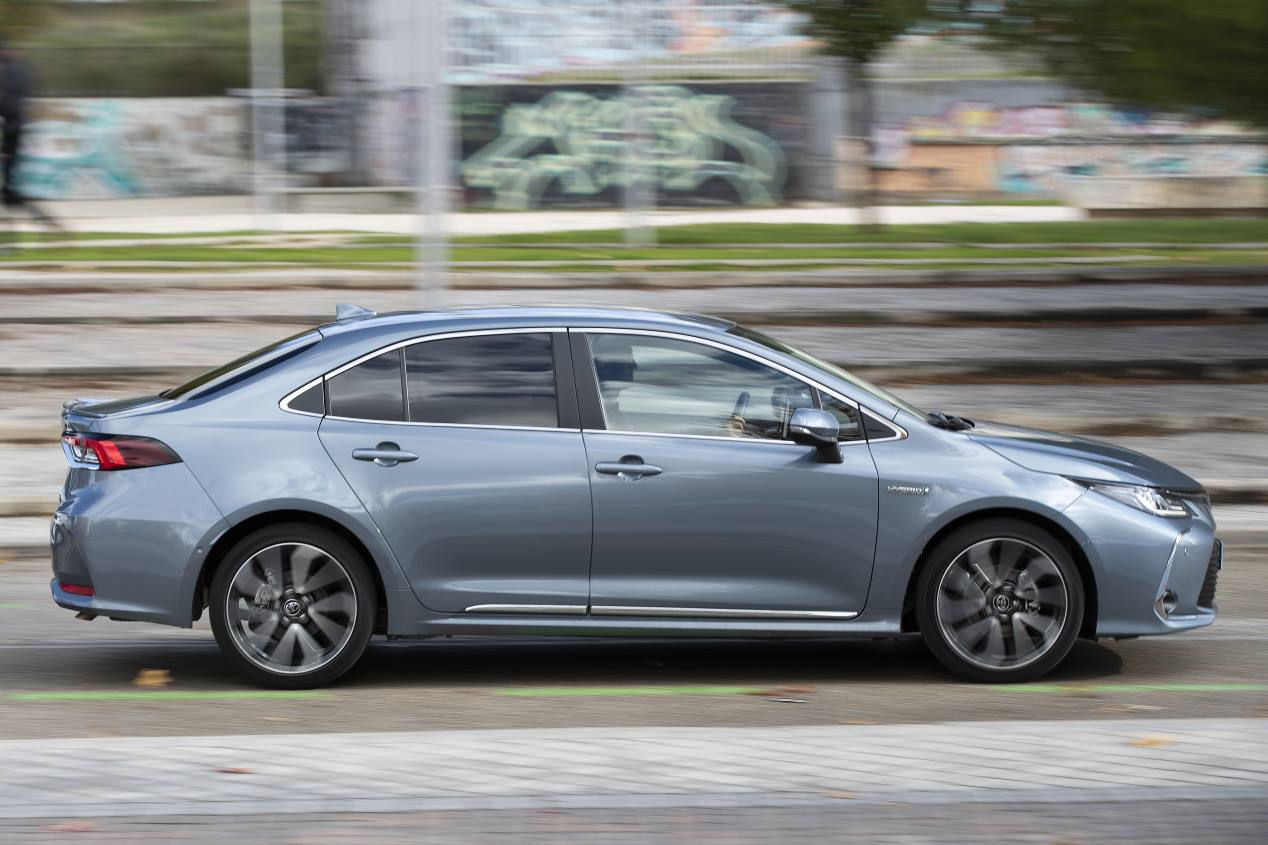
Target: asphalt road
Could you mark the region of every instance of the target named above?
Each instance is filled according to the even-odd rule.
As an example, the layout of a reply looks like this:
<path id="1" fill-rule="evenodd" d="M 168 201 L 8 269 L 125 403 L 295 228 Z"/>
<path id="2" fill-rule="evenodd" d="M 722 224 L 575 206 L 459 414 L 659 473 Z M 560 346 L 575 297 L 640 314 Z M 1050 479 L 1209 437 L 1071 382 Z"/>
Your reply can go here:
<path id="1" fill-rule="evenodd" d="M 1014 688 L 966 684 L 944 673 L 914 638 L 882 642 L 788 641 L 442 640 L 372 645 L 359 667 L 332 688 L 284 697 L 246 685 L 223 664 L 205 624 L 190 631 L 98 619 L 86 624 L 50 603 L 46 561 L 0 563 L 0 739 L 74 737 L 602 726 L 748 726 L 940 722 L 962 720 L 1146 717 L 1268 717 L 1268 549 L 1229 548 L 1219 590 L 1221 617 L 1211 629 L 1166 637 L 1118 642 L 1079 642 L 1064 665 L 1038 686 Z"/>

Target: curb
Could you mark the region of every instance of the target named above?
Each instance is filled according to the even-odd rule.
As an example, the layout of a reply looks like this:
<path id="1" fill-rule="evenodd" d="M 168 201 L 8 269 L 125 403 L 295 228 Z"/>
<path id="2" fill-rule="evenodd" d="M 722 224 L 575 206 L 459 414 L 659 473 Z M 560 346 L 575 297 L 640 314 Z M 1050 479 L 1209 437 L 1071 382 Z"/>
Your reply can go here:
<path id="1" fill-rule="evenodd" d="M 949 327 L 1039 327 L 1092 327 L 1173 324 L 1235 325 L 1268 321 L 1268 307 L 1262 306 L 1196 308 L 1195 307 L 1096 307 L 1014 310 L 916 311 L 912 310 L 765 309 L 731 310 L 720 308 L 710 313 L 723 319 L 766 326 L 829 327 L 859 327 L 882 326 L 926 328 Z M 205 314 L 91 316 L 69 315 L 0 316 L 0 325 L 106 326 L 125 325 L 211 325 L 218 324 L 323 325 L 330 321 L 330 314 Z"/>
<path id="2" fill-rule="evenodd" d="M 1048 384 L 1191 382 L 1268 382 L 1268 357 L 1247 357 L 1200 360 L 1149 359 L 1125 360 L 1085 359 L 1020 361 L 1016 359 L 991 359 L 935 360 L 900 364 L 837 362 L 863 378 L 893 386 L 971 382 L 987 384 L 1034 383 L 1037 378 Z M 220 362 L 208 362 L 205 366 L 169 367 L 160 366 L 60 367 L 0 367 L 0 379 L 118 381 L 136 379 L 166 379 L 174 383 Z"/>
<path id="3" fill-rule="evenodd" d="M 1268 264 L 1179 267 L 1169 266 L 1133 267 L 1094 266 L 1057 268 L 904 270 L 833 269 L 772 272 L 764 271 L 638 272 L 512 273 L 466 272 L 449 274 L 451 287 L 457 290 L 627 288 L 633 289 L 801 286 L 805 287 L 944 286 L 1043 286 L 1117 284 L 1263 285 L 1268 277 Z M 313 267 L 261 272 L 245 264 L 231 272 L 184 273 L 60 272 L 52 261 L 49 272 L 9 272 L 0 267 L 0 292 L 68 293 L 146 291 L 158 288 L 209 289 L 249 289 L 294 287 L 340 289 L 413 289 L 418 281 L 413 271 L 352 269 L 334 271 Z"/>

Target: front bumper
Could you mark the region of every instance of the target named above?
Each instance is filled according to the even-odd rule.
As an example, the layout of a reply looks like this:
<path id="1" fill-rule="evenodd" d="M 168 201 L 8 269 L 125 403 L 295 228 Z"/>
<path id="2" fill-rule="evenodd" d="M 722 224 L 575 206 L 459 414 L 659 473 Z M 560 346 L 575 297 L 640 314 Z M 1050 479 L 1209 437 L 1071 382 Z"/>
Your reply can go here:
<path id="1" fill-rule="evenodd" d="M 1209 626 L 1217 616 L 1213 583 L 1222 564 L 1222 548 L 1215 536 L 1215 525 L 1207 510 L 1195 507 L 1191 518 L 1179 519 L 1152 516 L 1090 492 L 1080 497 L 1064 513 L 1087 537 L 1081 546 L 1094 572 L 1097 600 L 1096 637 L 1126 637 L 1163 634 Z"/>

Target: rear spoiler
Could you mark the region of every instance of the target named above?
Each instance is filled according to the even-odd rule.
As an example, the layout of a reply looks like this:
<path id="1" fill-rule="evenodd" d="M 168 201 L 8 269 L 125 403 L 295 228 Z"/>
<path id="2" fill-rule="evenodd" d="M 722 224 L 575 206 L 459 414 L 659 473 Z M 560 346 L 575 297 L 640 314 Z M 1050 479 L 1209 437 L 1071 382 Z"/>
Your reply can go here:
<path id="1" fill-rule="evenodd" d="M 160 395 L 146 395 L 119 399 L 83 398 L 70 399 L 63 403 L 61 418 L 64 433 L 89 431 L 93 422 L 120 412 L 130 410 L 165 401 Z"/>

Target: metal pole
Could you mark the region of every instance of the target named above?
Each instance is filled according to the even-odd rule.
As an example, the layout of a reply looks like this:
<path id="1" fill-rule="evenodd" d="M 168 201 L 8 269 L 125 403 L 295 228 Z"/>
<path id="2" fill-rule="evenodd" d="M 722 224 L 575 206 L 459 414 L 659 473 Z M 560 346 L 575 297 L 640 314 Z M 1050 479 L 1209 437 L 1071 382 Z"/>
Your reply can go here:
<path id="1" fill-rule="evenodd" d="M 286 170 L 283 29 L 281 0 L 250 0 L 250 37 L 253 138 L 253 182 L 255 225 L 257 229 L 275 229 L 281 227 L 279 216 L 283 210 L 283 199 L 279 192 Z"/>
<path id="2" fill-rule="evenodd" d="M 432 309 L 443 308 L 447 293 L 447 265 L 448 261 L 447 222 L 449 208 L 451 135 L 449 99 L 446 82 L 447 0 L 420 0 L 420 43 L 423 55 L 421 63 L 418 143 L 418 209 L 420 224 L 417 252 L 419 294 L 424 307 Z"/>
<path id="3" fill-rule="evenodd" d="M 641 120 L 639 110 L 641 105 L 638 83 L 643 70 L 641 64 L 644 58 L 643 46 L 640 39 L 643 29 L 640 16 L 646 12 L 636 0 L 624 0 L 624 28 L 632 44 L 632 57 L 623 65 L 621 96 L 625 106 L 623 127 L 625 138 L 623 153 L 624 169 L 624 242 L 627 247 L 647 246 L 653 242 L 654 233 L 648 224 L 643 189 L 644 176 L 642 165 L 644 150 L 642 135 L 645 129 Z"/>

